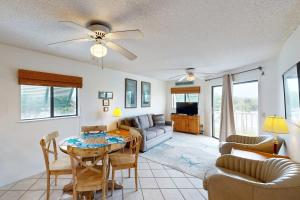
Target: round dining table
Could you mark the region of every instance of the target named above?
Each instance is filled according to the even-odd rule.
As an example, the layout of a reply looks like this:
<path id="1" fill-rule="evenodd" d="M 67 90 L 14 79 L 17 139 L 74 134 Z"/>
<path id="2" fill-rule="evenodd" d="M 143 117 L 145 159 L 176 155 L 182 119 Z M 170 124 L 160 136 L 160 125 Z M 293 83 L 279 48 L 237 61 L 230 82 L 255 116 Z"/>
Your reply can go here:
<path id="1" fill-rule="evenodd" d="M 120 131 L 122 132 L 114 130 L 116 131 L 104 132 L 96 132 L 82 133 L 78 136 L 73 136 L 65 138 L 59 142 L 59 147 L 61 151 L 67 154 L 68 154 L 67 147 L 70 146 L 80 148 L 96 148 L 107 147 L 108 149 L 108 153 L 110 154 L 120 150 L 124 148 L 127 142 L 129 142 L 131 139 L 129 132 L 129 131 L 124 130 Z M 73 182 L 71 182 L 63 187 L 63 192 L 72 194 L 73 188 Z M 114 188 L 117 189 L 121 189 L 124 187 L 116 182 Z M 108 188 L 111 188 L 112 184 L 111 180 L 109 180 L 108 184 Z"/>

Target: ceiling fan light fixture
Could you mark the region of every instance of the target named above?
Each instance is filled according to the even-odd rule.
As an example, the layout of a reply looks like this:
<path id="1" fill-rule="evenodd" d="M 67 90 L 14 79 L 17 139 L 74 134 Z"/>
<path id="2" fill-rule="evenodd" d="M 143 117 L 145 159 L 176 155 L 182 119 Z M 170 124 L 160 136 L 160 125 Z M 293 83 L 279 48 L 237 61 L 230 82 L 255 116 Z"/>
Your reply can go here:
<path id="1" fill-rule="evenodd" d="M 90 49 L 91 54 L 94 56 L 98 58 L 104 57 L 107 53 L 107 48 L 104 46 L 100 44 L 94 44 Z"/>
<path id="2" fill-rule="evenodd" d="M 195 76 L 193 75 L 188 75 L 186 79 L 188 80 L 186 81 L 194 81 L 195 80 Z"/>

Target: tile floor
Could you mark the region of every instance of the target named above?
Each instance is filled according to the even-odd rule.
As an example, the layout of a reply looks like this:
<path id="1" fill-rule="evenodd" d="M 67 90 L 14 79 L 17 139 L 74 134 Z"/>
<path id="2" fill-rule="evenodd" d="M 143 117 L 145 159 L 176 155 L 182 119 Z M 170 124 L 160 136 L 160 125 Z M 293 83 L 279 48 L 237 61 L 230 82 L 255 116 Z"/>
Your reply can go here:
<path id="1" fill-rule="evenodd" d="M 126 170 L 116 173 L 117 181 L 121 182 L 123 176 L 123 187 L 124 185 L 123 195 L 125 200 L 201 200 L 207 200 L 207 192 L 203 189 L 202 180 L 176 170 L 144 158 L 140 156 L 139 163 L 139 190 L 135 193 L 134 186 L 134 178 L 128 178 L 128 171 Z M 2 187 L 0 189 L 0 200 L 41 200 L 45 199 L 46 182 L 45 175 L 42 173 Z M 70 175 L 59 176 L 58 185 L 54 187 L 54 182 L 52 179 L 52 184 L 50 197 L 51 200 L 68 199 L 72 199 L 72 196 L 63 193 L 62 189 L 71 179 Z M 110 190 L 108 195 L 108 199 L 118 200 L 122 199 L 122 190 L 115 190 L 113 198 L 110 195 Z M 97 199 L 100 199 L 100 194 L 96 194 Z"/>

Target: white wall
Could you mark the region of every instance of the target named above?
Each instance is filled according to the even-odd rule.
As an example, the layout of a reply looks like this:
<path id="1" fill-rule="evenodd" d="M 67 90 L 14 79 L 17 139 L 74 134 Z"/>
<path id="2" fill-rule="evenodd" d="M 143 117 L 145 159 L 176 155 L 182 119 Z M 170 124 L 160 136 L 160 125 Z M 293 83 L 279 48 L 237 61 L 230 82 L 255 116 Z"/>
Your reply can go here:
<path id="1" fill-rule="evenodd" d="M 278 79 L 281 84 L 280 83 L 279 90 L 279 100 L 278 104 L 279 112 L 280 115 L 284 115 L 284 98 L 282 80 L 282 74 L 287 70 L 298 62 L 300 61 L 300 25 L 297 29 L 290 37 L 285 43 L 281 50 L 279 54 L 278 61 L 279 74 Z M 288 152 L 289 156 L 295 161 L 300 162 L 300 127 L 297 126 L 291 123 L 289 123 L 289 135 L 285 138 L 287 138 L 287 142 Z"/>
<path id="2" fill-rule="evenodd" d="M 96 66 L 62 58 L 0 44 L 0 139 L 1 143 L 0 148 L 0 186 L 40 172 L 45 169 L 41 150 L 39 144 L 39 140 L 43 135 L 55 130 L 60 131 L 60 138 L 79 134 L 80 126 L 92 124 L 109 124 L 112 129 L 115 124 L 115 120 L 112 116 L 112 109 L 118 106 L 122 108 L 123 112 L 123 116 L 130 116 L 148 113 L 165 113 L 166 107 L 166 95 L 165 97 L 166 86 L 165 82 L 131 74 L 109 69 L 102 70 Z M 20 122 L 20 87 L 17 82 L 17 69 L 20 68 L 79 76 L 83 77 L 83 88 L 79 91 L 80 105 L 80 117 L 29 122 Z M 124 90 L 125 78 L 129 78 L 138 80 L 138 86 L 137 109 L 124 109 Z M 152 89 L 151 108 L 141 108 L 140 104 L 140 87 L 141 81 L 146 81 L 151 82 Z M 114 98 L 111 102 L 110 111 L 106 113 L 102 113 L 102 102 L 97 99 L 99 91 L 113 91 Z"/>

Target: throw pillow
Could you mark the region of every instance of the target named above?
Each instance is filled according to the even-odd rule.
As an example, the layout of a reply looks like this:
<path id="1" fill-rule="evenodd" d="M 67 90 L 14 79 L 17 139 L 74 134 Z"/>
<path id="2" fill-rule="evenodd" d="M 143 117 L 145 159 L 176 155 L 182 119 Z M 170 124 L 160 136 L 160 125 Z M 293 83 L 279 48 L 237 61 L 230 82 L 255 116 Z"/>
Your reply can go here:
<path id="1" fill-rule="evenodd" d="M 163 114 L 158 114 L 160 115 L 154 115 L 152 116 L 154 124 L 155 125 L 165 125 L 165 118 Z"/>
<path id="2" fill-rule="evenodd" d="M 148 114 L 148 116 L 150 127 L 153 127 L 154 125 L 154 123 L 152 117 L 153 114 Z"/>
<path id="3" fill-rule="evenodd" d="M 132 124 L 135 128 L 139 128 L 140 130 L 141 127 L 139 122 L 138 117 L 134 117 L 132 120 Z"/>
<path id="4" fill-rule="evenodd" d="M 133 126 L 132 119 L 130 118 L 128 118 L 124 120 L 124 125 L 131 127 Z"/>

